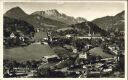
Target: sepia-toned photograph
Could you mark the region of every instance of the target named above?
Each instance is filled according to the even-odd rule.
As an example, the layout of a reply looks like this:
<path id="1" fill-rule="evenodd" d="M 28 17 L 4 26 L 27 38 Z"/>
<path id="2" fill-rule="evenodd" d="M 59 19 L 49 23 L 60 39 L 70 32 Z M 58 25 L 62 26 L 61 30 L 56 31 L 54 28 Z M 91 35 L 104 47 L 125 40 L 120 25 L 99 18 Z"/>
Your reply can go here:
<path id="1" fill-rule="evenodd" d="M 101 2 L 75 2 L 70 2 L 4 2 L 3 5 L 3 77 L 6 78 L 125 78 L 126 69 L 125 64 L 126 59 L 125 43 L 126 40 L 125 35 L 125 26 L 126 20 L 125 22 L 126 11 L 124 2 L 111 2 L 107 1 Z"/>

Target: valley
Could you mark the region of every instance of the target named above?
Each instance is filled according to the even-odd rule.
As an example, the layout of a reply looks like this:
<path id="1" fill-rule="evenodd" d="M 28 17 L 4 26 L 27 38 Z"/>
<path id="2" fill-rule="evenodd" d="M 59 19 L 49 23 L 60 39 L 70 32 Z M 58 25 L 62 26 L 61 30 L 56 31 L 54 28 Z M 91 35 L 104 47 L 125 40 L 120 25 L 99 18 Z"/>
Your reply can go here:
<path id="1" fill-rule="evenodd" d="M 20 7 L 14 7 L 6 12 L 3 17 L 4 21 L 4 25 L 3 27 L 4 33 L 3 37 L 4 51 L 4 56 L 3 54 L 4 60 L 4 77 L 10 77 L 15 78 L 20 77 L 20 78 L 24 77 L 29 78 L 71 78 L 102 78 L 106 77 L 117 78 L 123 78 L 125 69 L 124 67 L 125 59 L 124 61 L 125 53 L 125 41 L 124 37 L 125 33 L 124 26 L 124 11 L 118 13 L 114 16 L 107 16 L 99 18 L 89 21 L 82 17 L 75 18 L 71 16 L 61 13 L 55 9 L 52 9 L 44 11 L 37 11 L 30 14 L 25 13 Z"/>

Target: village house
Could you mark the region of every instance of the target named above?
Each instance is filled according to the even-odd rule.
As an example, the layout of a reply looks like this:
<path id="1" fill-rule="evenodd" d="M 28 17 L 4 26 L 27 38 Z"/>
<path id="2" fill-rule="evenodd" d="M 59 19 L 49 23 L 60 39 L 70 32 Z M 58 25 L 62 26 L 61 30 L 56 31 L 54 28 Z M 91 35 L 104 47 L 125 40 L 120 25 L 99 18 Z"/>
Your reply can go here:
<path id="1" fill-rule="evenodd" d="M 15 34 L 12 32 L 10 35 L 10 37 L 11 39 L 16 38 Z"/>
<path id="2" fill-rule="evenodd" d="M 120 48 L 116 45 L 109 45 L 108 48 L 112 54 L 117 55 L 118 55 L 119 49 Z"/>
<path id="3" fill-rule="evenodd" d="M 36 32 L 40 32 L 40 29 L 38 28 L 37 27 Z"/>
<path id="4" fill-rule="evenodd" d="M 84 52 L 80 54 L 79 55 L 79 59 L 87 59 L 87 54 L 88 53 Z"/>
<path id="5" fill-rule="evenodd" d="M 60 59 L 58 55 L 51 55 L 49 56 L 44 56 L 43 55 L 42 60 L 44 63 L 48 63 L 54 61 L 52 62 L 59 60 Z"/>

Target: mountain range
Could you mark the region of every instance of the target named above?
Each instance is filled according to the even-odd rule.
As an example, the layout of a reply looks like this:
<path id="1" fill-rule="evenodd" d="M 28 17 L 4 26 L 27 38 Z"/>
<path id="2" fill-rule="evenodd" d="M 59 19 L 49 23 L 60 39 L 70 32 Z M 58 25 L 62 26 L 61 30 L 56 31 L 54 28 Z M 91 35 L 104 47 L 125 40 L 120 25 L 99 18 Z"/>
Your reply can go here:
<path id="1" fill-rule="evenodd" d="M 18 7 L 15 7 L 7 11 L 4 15 L 4 16 L 16 19 L 23 20 L 30 24 L 32 24 L 35 28 L 40 27 L 45 27 L 43 26 L 47 24 L 47 28 L 50 24 L 50 28 L 51 26 L 52 25 L 58 27 L 65 27 L 68 25 L 64 23 L 59 21 L 53 20 L 52 20 L 48 18 L 43 17 L 37 14 L 33 15 L 29 15 L 25 13 L 22 9 Z"/>
<path id="2" fill-rule="evenodd" d="M 9 18 L 22 21 L 26 22 L 26 23 L 31 25 L 35 28 L 54 28 L 58 29 L 68 27 L 70 27 L 74 25 L 75 26 L 80 26 L 76 28 L 79 28 L 84 27 L 83 31 L 84 30 L 88 30 L 87 25 L 90 26 L 91 30 L 94 30 L 91 32 L 103 32 L 103 30 L 105 30 L 109 28 L 112 29 L 110 28 L 115 28 L 115 29 L 117 28 L 122 31 L 123 29 L 124 31 L 124 11 L 121 12 L 114 16 L 107 16 L 100 18 L 98 18 L 90 22 L 88 22 L 85 18 L 79 17 L 75 18 L 71 16 L 69 16 L 63 13 L 58 12 L 56 9 L 49 10 L 43 11 L 39 11 L 33 12 L 33 13 L 29 15 L 23 11 L 20 7 L 15 7 L 7 11 L 4 15 L 5 23 L 8 17 Z M 6 20 L 5 18 L 6 16 Z"/>
<path id="3" fill-rule="evenodd" d="M 87 20 L 81 17 L 79 17 L 75 19 L 74 17 L 68 16 L 66 14 L 60 13 L 55 9 L 43 11 L 37 11 L 29 15 L 24 12 L 20 7 L 15 7 L 7 11 L 4 15 L 4 16 L 17 19 L 26 21 L 27 22 L 31 24 L 36 28 L 37 27 L 46 27 L 44 26 L 49 27 L 55 27 L 59 28 L 66 27 L 71 24 L 73 24 L 80 23 L 85 21 Z"/>
<path id="4" fill-rule="evenodd" d="M 32 15 L 33 15 L 37 14 L 46 18 L 48 18 L 54 20 L 60 21 L 66 24 L 70 24 L 68 25 L 73 24 L 84 22 L 87 21 L 87 20 L 81 17 L 74 18 L 74 17 L 66 15 L 66 14 L 58 12 L 56 9 L 52 9 L 52 10 L 41 11 L 37 11 L 31 14 Z"/>

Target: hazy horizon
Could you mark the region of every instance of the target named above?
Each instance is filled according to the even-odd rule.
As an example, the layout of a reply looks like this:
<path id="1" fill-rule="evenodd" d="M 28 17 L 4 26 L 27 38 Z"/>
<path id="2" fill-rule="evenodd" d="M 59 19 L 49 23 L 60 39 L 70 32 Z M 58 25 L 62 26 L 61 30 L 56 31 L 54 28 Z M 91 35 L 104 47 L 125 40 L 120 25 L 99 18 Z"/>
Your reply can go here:
<path id="1" fill-rule="evenodd" d="M 85 3 L 77 2 L 78 3 L 74 2 L 66 2 L 62 3 L 61 1 L 61 3 L 55 2 L 5 2 L 4 5 L 4 13 L 12 8 L 16 7 L 20 7 L 24 12 L 25 10 L 25 13 L 30 14 L 36 11 L 42 11 L 54 9 L 58 10 L 61 13 L 63 13 L 69 16 L 76 17 L 74 18 L 78 17 L 82 17 L 90 21 L 95 19 L 98 18 L 106 16 L 113 16 L 124 10 L 124 5 L 123 3 L 115 2 L 109 3 L 111 2 L 83 2 Z"/>

